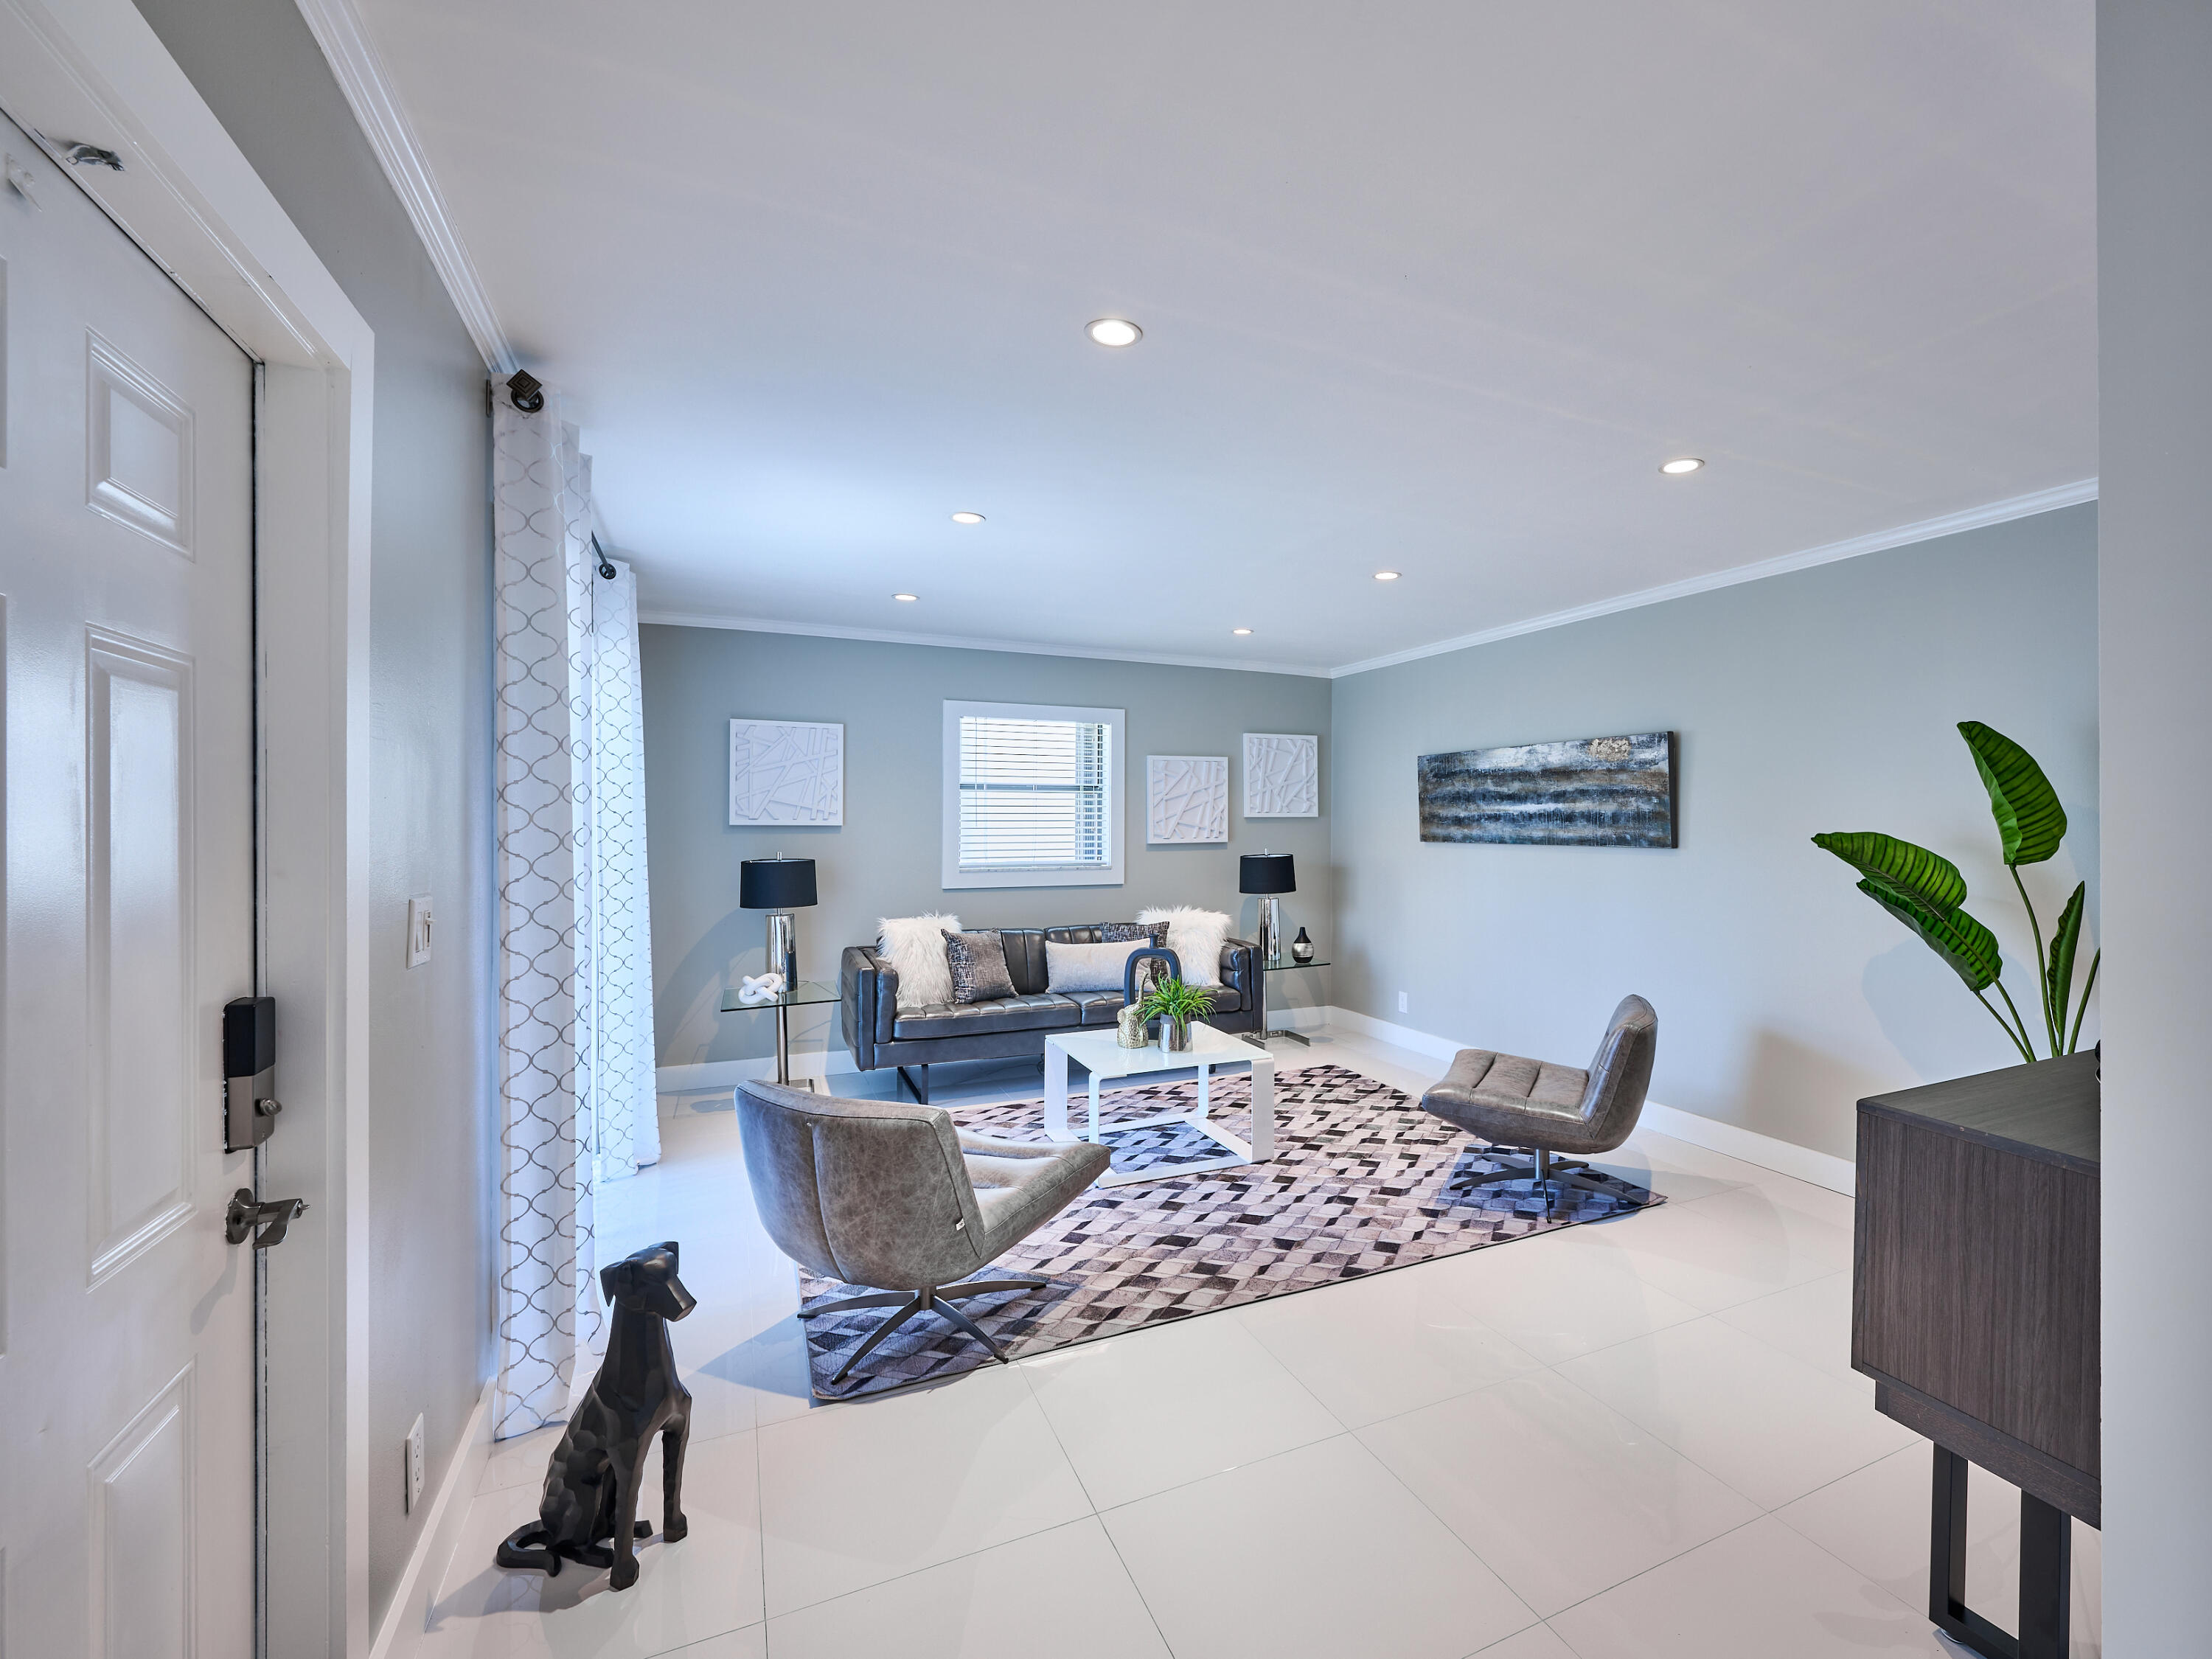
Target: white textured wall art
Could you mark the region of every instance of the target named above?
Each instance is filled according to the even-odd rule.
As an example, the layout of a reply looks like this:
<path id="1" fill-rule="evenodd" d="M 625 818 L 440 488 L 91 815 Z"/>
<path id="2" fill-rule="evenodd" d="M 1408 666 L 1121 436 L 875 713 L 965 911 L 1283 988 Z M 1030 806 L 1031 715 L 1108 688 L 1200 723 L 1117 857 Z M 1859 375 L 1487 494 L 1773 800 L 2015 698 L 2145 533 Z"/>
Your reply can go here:
<path id="1" fill-rule="evenodd" d="M 1243 815 L 1247 817 L 1318 817 L 1319 812 L 1317 736 L 1247 733 L 1243 735 L 1244 754 Z"/>
<path id="2" fill-rule="evenodd" d="M 1153 844 L 1226 842 L 1228 839 L 1228 757 L 1147 756 L 1147 842 Z"/>
<path id="3" fill-rule="evenodd" d="M 733 825 L 842 825 L 842 724 L 733 719 L 730 721 L 729 824 Z"/>

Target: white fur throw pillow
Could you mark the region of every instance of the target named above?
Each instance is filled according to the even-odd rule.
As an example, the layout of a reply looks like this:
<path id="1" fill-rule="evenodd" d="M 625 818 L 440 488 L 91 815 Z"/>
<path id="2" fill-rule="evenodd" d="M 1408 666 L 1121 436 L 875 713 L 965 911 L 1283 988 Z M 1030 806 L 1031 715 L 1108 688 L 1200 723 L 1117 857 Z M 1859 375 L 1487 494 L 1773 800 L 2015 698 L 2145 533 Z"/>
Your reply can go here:
<path id="1" fill-rule="evenodd" d="M 1141 924 L 1165 921 L 1169 927 L 1167 947 L 1175 952 L 1182 967 L 1183 981 L 1194 987 L 1215 987 L 1220 983 L 1218 967 L 1220 954 L 1231 923 L 1226 914 L 1187 906 L 1141 910 L 1136 919 Z"/>
<path id="2" fill-rule="evenodd" d="M 944 934 L 962 930 L 957 915 L 932 914 L 911 918 L 879 920 L 879 948 L 898 975 L 897 1007 L 902 1012 L 933 1004 L 951 1004 L 953 990 Z"/>

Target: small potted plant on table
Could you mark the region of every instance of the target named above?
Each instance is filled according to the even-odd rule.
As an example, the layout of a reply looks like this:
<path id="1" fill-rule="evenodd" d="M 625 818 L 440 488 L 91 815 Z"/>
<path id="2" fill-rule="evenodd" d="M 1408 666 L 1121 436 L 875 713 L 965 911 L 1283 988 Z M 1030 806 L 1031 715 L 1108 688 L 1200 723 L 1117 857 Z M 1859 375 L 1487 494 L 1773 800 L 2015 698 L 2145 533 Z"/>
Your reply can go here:
<path id="1" fill-rule="evenodd" d="M 1160 1042 L 1164 1052 L 1186 1052 L 1191 1048 L 1191 1023 L 1201 1020 L 1212 1012 L 1211 1000 L 1206 990 L 1189 985 L 1178 978 L 1169 978 L 1158 982 L 1141 1002 L 1140 1012 L 1146 1019 L 1160 1019 Z"/>

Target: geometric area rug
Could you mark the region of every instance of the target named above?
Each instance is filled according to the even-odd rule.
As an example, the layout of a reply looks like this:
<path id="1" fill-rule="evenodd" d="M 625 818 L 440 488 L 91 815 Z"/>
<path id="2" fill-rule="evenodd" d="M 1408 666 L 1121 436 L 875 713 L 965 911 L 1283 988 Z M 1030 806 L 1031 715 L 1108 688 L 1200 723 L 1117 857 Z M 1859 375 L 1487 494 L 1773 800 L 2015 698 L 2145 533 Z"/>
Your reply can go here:
<path id="1" fill-rule="evenodd" d="M 1218 1145 L 1181 1123 L 1113 1133 L 1112 1120 L 1152 1116 L 1196 1103 L 1194 1081 L 1117 1090 L 1102 1097 L 1102 1126 L 1117 1173 L 1158 1169 L 1160 1181 L 1094 1189 L 977 1275 L 1027 1274 L 1048 1279 L 1046 1288 L 964 1300 L 959 1305 L 1014 1358 L 1618 1215 L 1664 1201 L 1647 1190 L 1593 1170 L 1583 1173 L 1603 1190 L 1577 1188 L 1567 1212 L 1548 1216 L 1531 1180 L 1474 1187 L 1469 1178 L 1512 1163 L 1427 1113 L 1401 1091 L 1343 1067 L 1322 1065 L 1279 1075 L 1275 1085 L 1276 1157 L 1272 1163 L 1178 1176 L 1176 1165 L 1219 1155 Z M 934 1315 L 921 1314 L 872 1352 L 841 1386 L 830 1380 L 889 1310 L 878 1309 L 804 1322 L 815 1395 L 821 1399 L 852 1399 L 952 1376 L 993 1362 L 981 1346 Z M 953 1109 L 960 1128 L 1008 1140 L 1046 1140 L 1042 1100 Z M 1249 1077 L 1215 1076 L 1210 1104 L 1213 1121 L 1249 1142 Z M 860 1289 L 800 1271 L 803 1304 L 858 1293 Z"/>

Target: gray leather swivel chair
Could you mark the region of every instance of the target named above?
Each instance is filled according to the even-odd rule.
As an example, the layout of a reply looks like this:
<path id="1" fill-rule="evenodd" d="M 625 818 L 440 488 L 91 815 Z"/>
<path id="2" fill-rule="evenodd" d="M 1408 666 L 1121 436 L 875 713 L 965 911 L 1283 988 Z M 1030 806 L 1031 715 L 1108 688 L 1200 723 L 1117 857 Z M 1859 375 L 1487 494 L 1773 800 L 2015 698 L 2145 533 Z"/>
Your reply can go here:
<path id="1" fill-rule="evenodd" d="M 1587 1162 L 1557 1154 L 1595 1154 L 1617 1148 L 1633 1132 L 1644 1102 L 1656 1054 L 1656 1016 L 1650 1002 L 1633 994 L 1620 1002 L 1588 1071 L 1474 1048 L 1460 1050 L 1445 1077 L 1422 1096 L 1422 1109 L 1504 1149 L 1532 1151 L 1534 1161 L 1477 1178 L 1480 1185 L 1534 1177 L 1557 1188 L 1546 1191 L 1547 1211 L 1565 1206 L 1571 1186 L 1592 1184 L 1574 1176 Z"/>
<path id="2" fill-rule="evenodd" d="M 837 1099 L 768 1082 L 746 1082 L 735 1090 L 745 1163 L 758 1213 L 777 1247 L 817 1275 L 882 1289 L 805 1311 L 802 1319 L 873 1306 L 897 1310 L 856 1349 L 832 1381 L 840 1382 L 883 1340 L 919 1313 L 933 1311 L 984 1345 L 1001 1364 L 1006 1356 L 951 1300 L 996 1291 L 1042 1288 L 1048 1281 L 1026 1276 L 975 1280 L 967 1279 L 1058 1214 L 1109 1168 L 1109 1151 L 1091 1143 L 1007 1143 L 958 1131 L 942 1107 Z"/>

